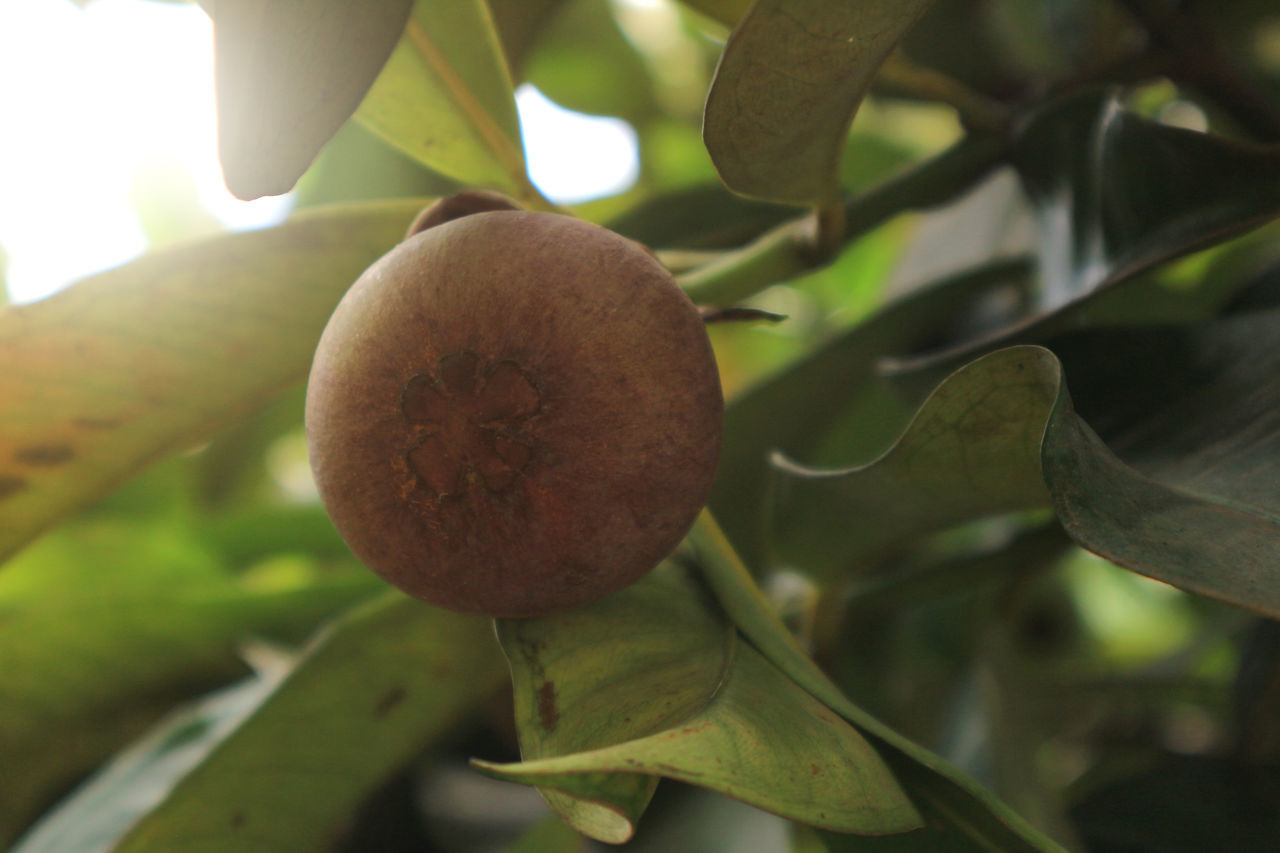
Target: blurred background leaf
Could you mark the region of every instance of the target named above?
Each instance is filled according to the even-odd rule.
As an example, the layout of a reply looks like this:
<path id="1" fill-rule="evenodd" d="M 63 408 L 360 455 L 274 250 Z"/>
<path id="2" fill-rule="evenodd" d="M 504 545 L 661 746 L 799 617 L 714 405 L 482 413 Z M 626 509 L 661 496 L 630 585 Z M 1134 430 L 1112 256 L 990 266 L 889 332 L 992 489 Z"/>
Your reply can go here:
<path id="1" fill-rule="evenodd" d="M 510 77 L 490 12 L 483 0 L 459 2 L 416 0 L 402 37 L 356 114 L 358 119 L 397 148 L 440 173 L 465 184 L 500 190 L 528 204 L 538 204 L 541 197 L 528 180 Z"/>
<path id="2" fill-rule="evenodd" d="M 74 830 L 75 811 L 91 803 L 126 810 L 138 809 L 133 797 L 158 785 L 167 789 L 162 799 L 150 796 L 133 816 L 138 822 L 116 821 L 126 831 L 112 849 L 142 851 L 162 849 L 312 851 L 340 836 L 354 808 L 395 770 L 443 735 L 498 688 L 505 672 L 487 620 L 441 612 L 395 593 L 388 593 L 346 615 L 323 633 L 274 690 L 269 691 L 237 727 L 217 727 L 200 747 L 208 753 L 196 768 L 168 767 L 165 754 L 184 747 L 187 739 L 159 734 L 139 746 L 132 759 L 142 764 L 139 772 L 108 771 L 68 801 L 67 831 Z"/>
<path id="3" fill-rule="evenodd" d="M 0 394 L 6 401 L 6 418 L 0 426 L 0 519 L 0 553 L 9 554 L 46 527 L 87 504 L 165 452 L 187 448 L 304 377 L 320 331 L 344 290 L 368 264 L 396 243 L 421 203 L 387 202 L 369 206 L 310 214 L 272 230 L 216 237 L 150 255 L 130 265 L 101 274 L 36 305 L 10 307 L 0 319 Z"/>
<path id="4" fill-rule="evenodd" d="M 161 715 L 174 702 L 244 675 L 241 647 L 251 641 L 297 642 L 317 621 L 378 590 L 365 573 L 344 573 L 270 581 L 265 575 L 233 576 L 197 539 L 160 520 L 134 523 L 102 521 L 69 525 L 27 550 L 0 574 L 0 642 L 6 662 L 0 673 L 0 765 L 14 770 L 0 776 L 0 839 L 10 839 L 39 809 Z"/>

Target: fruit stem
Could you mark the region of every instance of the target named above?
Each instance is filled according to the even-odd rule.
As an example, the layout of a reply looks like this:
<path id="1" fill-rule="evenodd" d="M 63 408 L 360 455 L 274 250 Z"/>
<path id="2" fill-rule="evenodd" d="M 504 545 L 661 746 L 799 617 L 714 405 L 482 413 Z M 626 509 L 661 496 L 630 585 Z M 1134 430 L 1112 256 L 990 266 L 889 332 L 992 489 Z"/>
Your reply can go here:
<path id="1" fill-rule="evenodd" d="M 835 229 L 838 218 L 828 215 L 830 238 L 835 251 L 899 214 L 939 206 L 968 190 L 1007 159 L 1008 141 L 1003 134 L 970 134 L 939 154 L 847 201 L 842 208 L 843 223 Z M 788 280 L 831 260 L 815 250 L 814 223 L 809 214 L 770 229 L 745 246 L 725 254 L 677 278 L 695 304 L 724 306 L 738 302 L 773 284 Z"/>

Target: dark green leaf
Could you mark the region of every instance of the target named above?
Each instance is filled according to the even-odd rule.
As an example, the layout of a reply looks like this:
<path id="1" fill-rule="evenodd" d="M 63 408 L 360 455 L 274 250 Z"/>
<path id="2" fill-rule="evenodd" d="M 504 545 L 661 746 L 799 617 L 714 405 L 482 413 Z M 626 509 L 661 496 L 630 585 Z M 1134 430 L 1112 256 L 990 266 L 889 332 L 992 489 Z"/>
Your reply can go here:
<path id="1" fill-rule="evenodd" d="M 1222 850 L 1263 853 L 1273 849 L 1280 835 L 1280 768 L 1247 764 L 1213 756 L 1167 754 L 1142 771 L 1103 787 L 1075 808 L 1072 815 L 1090 849 L 1104 853 L 1199 853 Z"/>
<path id="2" fill-rule="evenodd" d="M 235 195 L 245 199 L 285 193 L 294 185 L 322 147 L 355 110 L 388 59 L 405 25 L 413 0 L 377 0 L 355 4 L 341 0 L 262 2 L 255 0 L 218 0 L 206 4 L 214 21 L 219 150 L 227 186 Z"/>
<path id="3" fill-rule="evenodd" d="M 666 249 L 728 249 L 742 244 L 794 216 L 794 209 L 748 200 L 733 195 L 717 184 L 686 188 L 656 196 L 642 202 L 608 223 L 610 229 L 650 246 Z"/>
<path id="4" fill-rule="evenodd" d="M 1217 136 L 1159 124 L 1125 111 L 1115 97 L 1085 94 L 1047 105 L 1020 130 L 1014 148 L 1015 163 L 1040 220 L 1040 267 L 1048 305 L 1055 307 L 1105 284 L 1123 279 L 1158 263 L 1223 240 L 1280 215 L 1280 148 L 1247 145 Z"/>
<path id="5" fill-rule="evenodd" d="M 735 192 L 758 198 L 801 205 L 834 203 L 837 195 L 841 153 L 849 125 L 880 64 L 932 0 L 874 0 L 857 3 L 832 3 L 827 0 L 756 0 L 727 42 L 707 100 L 704 121 L 704 140 L 724 182 Z"/>
<path id="6" fill-rule="evenodd" d="M 1050 343 L 1061 354 L 1076 403 L 1060 399 L 1045 434 L 1044 473 L 1062 524 L 1079 543 L 1121 565 L 1173 585 L 1280 618 L 1280 463 L 1280 310 L 1272 309 L 1235 315 L 1205 326 L 1086 332 Z"/>
<path id="7" fill-rule="evenodd" d="M 366 267 L 396 243 L 421 203 L 397 201 L 306 213 L 278 228 L 216 237 L 154 253 L 127 265 L 89 278 L 41 302 L 0 309 L 0 398 L 5 401 L 5 417 L 0 423 L 0 557 L 9 555 L 49 525 L 83 507 L 163 453 L 190 446 L 305 377 L 320 332 L 341 295 Z"/>

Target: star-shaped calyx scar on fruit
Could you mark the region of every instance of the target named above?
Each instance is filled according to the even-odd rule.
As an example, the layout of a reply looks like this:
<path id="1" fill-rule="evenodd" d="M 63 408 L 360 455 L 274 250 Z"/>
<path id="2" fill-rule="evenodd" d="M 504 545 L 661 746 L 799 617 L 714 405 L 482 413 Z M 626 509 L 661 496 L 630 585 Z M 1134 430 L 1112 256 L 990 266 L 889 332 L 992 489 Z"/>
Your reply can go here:
<path id="1" fill-rule="evenodd" d="M 462 495 L 474 484 L 495 493 L 505 490 L 515 482 L 534 454 L 534 444 L 526 429 L 528 420 L 540 411 L 540 394 L 528 375 L 516 362 L 506 360 L 485 364 L 476 353 L 466 350 L 442 356 L 433 374 L 416 374 L 406 383 L 402 394 L 401 409 L 411 431 L 406 460 L 420 487 L 438 499 Z"/>

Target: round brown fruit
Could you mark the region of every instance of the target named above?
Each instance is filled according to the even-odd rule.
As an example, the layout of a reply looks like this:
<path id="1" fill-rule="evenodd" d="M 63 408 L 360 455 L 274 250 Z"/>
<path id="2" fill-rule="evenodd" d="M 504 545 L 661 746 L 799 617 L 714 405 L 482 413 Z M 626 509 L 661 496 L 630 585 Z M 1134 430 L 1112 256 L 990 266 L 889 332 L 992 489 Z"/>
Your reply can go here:
<path id="1" fill-rule="evenodd" d="M 648 250 L 601 227 L 557 214 L 499 210 L 466 215 L 414 234 L 367 270 L 339 304 L 320 341 L 307 389 L 306 422 L 312 465 L 325 507 L 352 551 L 376 573 L 411 595 L 448 609 L 511 617 L 539 615 L 585 604 L 636 581 L 674 549 L 707 499 L 719 451 L 724 405 L 713 355 L 699 312 Z"/>

